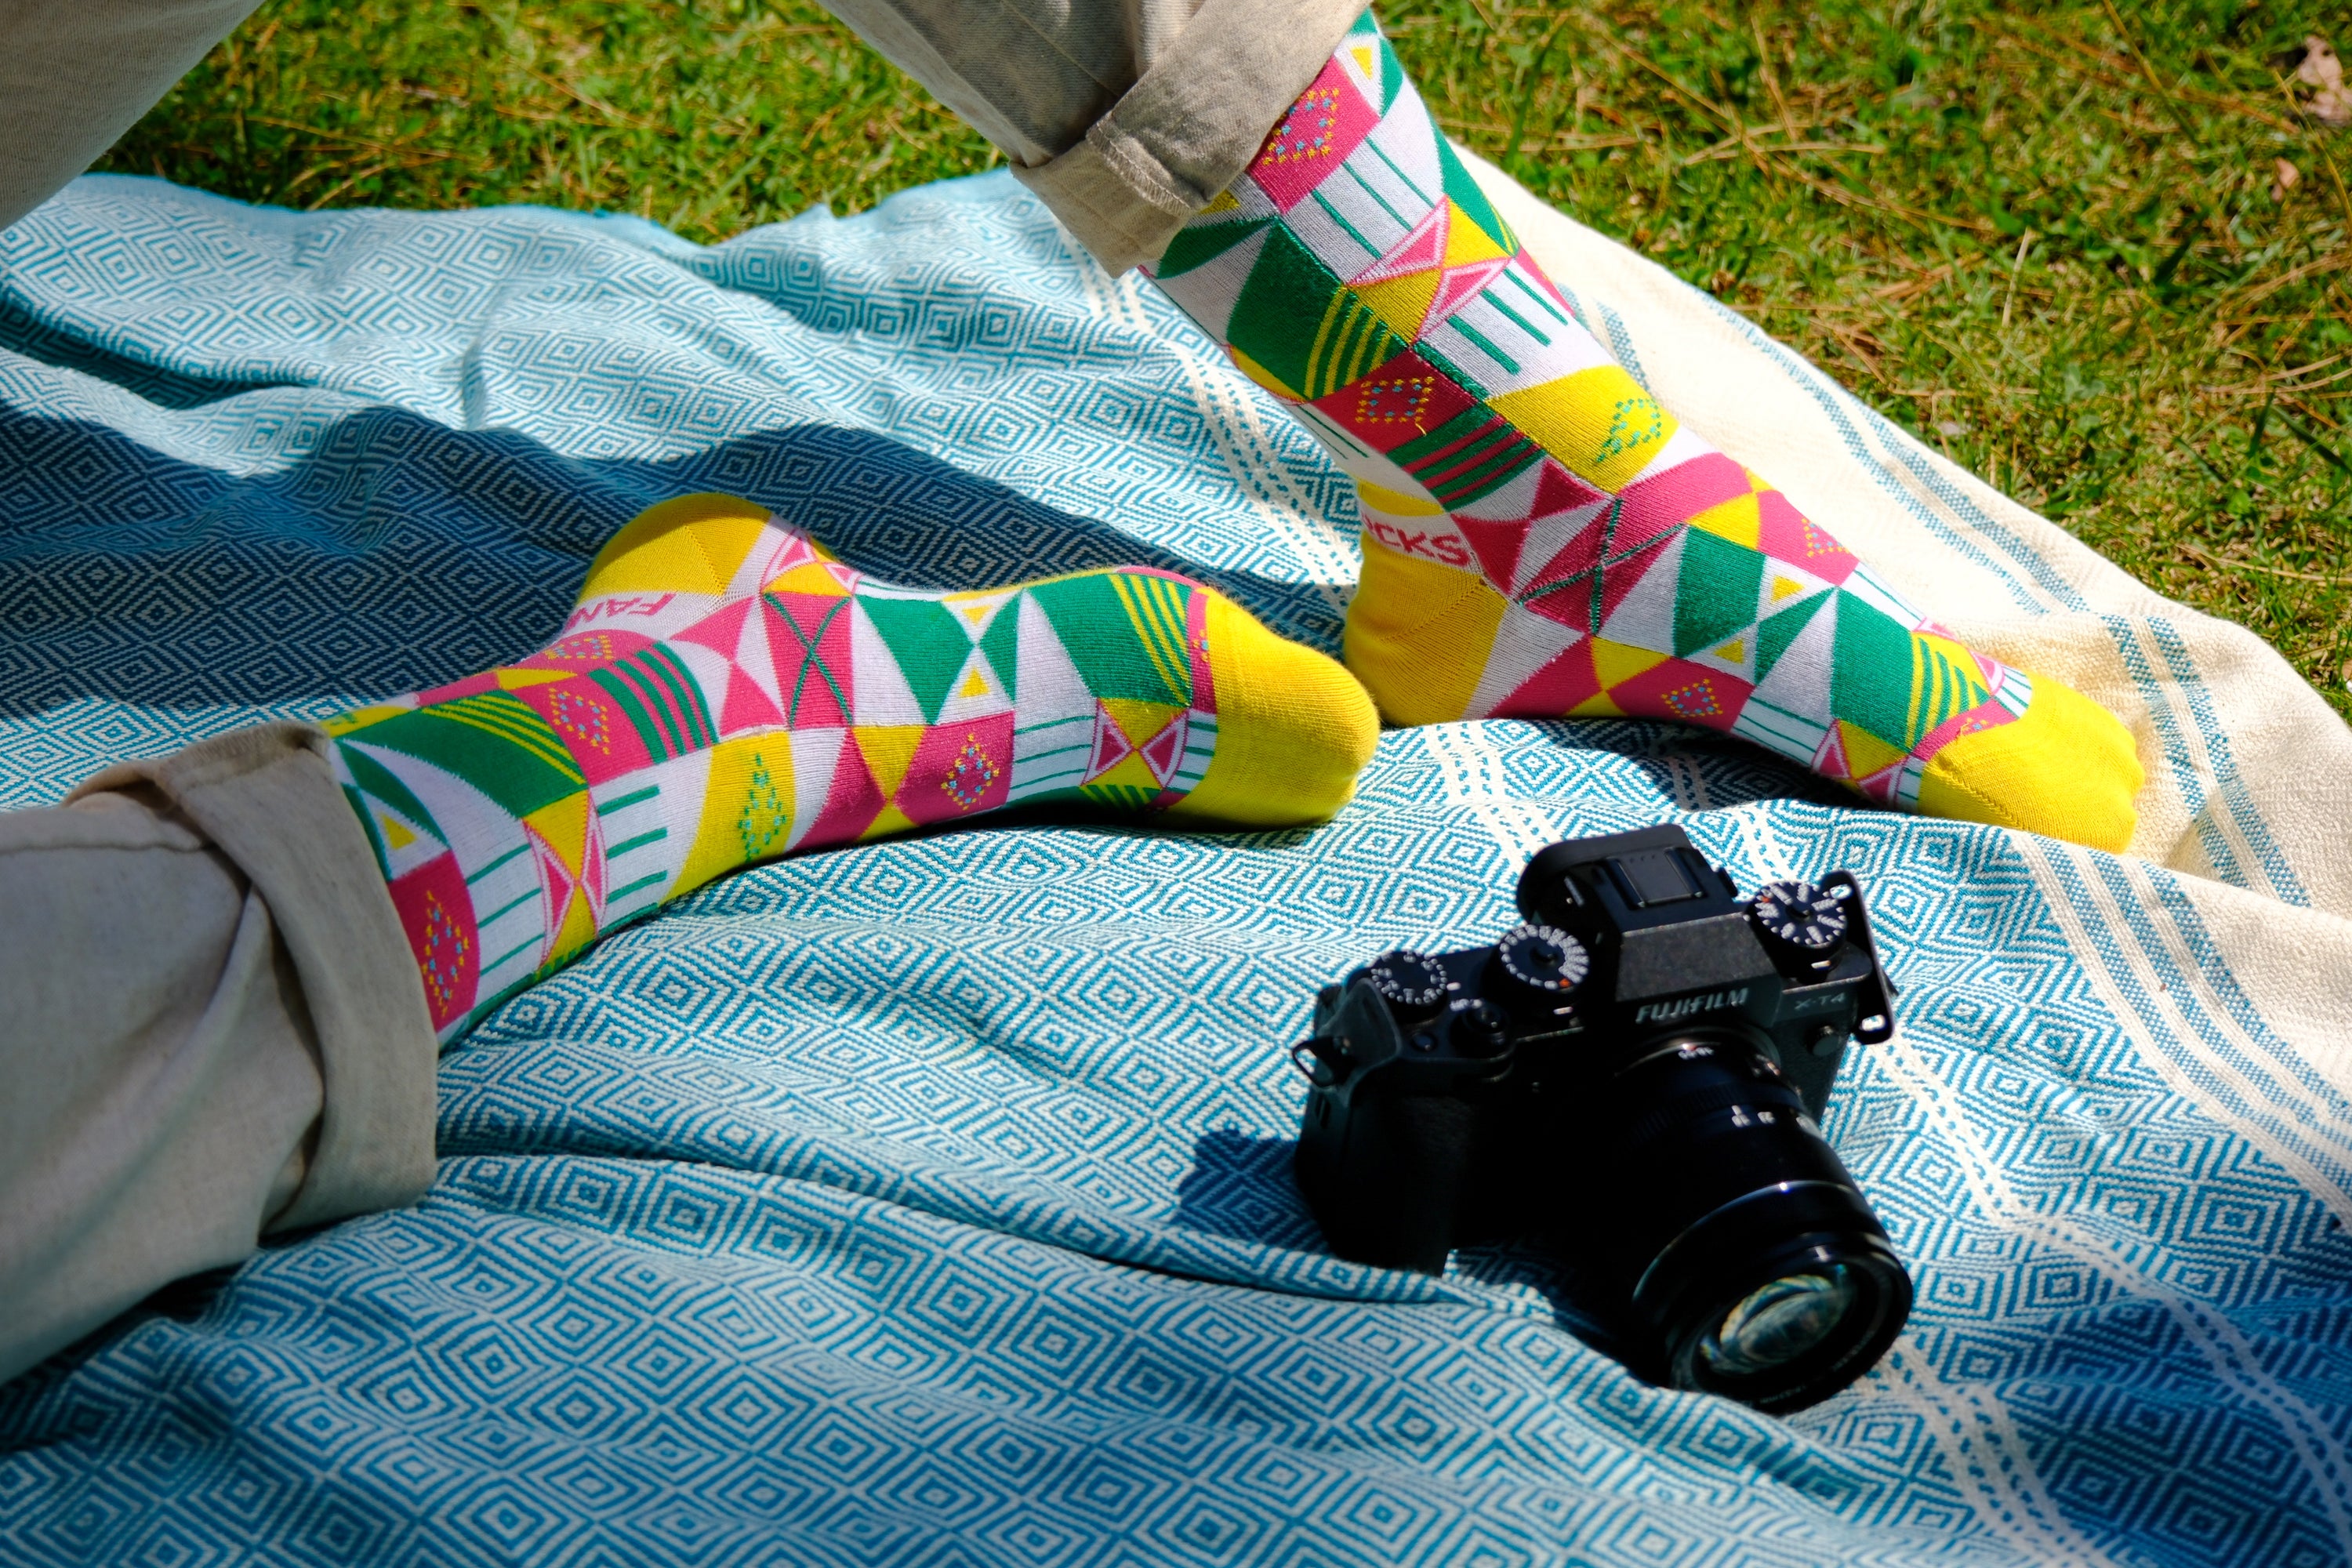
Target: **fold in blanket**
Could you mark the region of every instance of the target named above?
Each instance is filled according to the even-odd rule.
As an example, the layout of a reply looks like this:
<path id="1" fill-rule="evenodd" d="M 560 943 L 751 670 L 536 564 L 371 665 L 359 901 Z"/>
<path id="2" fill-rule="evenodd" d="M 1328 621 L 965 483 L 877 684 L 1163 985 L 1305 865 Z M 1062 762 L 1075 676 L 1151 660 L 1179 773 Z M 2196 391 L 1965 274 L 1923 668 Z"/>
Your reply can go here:
<path id="1" fill-rule="evenodd" d="M 1496 201 L 1637 377 L 1974 643 L 2068 680 L 2126 717 L 2150 773 L 2136 858 L 1872 810 L 1719 737 L 1633 723 L 1476 723 L 1389 732 L 1353 805 L 1320 830 L 1222 838 L 1040 820 L 786 860 L 721 882 L 509 1005 L 440 1064 L 441 1179 L 425 1204 L 278 1245 L 230 1277 L 191 1282 L 0 1391 L 0 1541 L 24 1563 L 245 1554 L 277 1562 L 2126 1562 L 2284 1563 L 2352 1558 L 2352 1059 L 2351 735 L 2251 636 L 2168 604 L 1923 448 L 1727 310 L 1495 177 Z M 602 539 L 651 500 L 699 489 L 746 494 L 887 579 L 941 588 L 1131 561 L 1201 575 L 1286 633 L 1331 649 L 1353 570 L 1353 503 L 1308 440 L 1147 289 L 1103 277 L 1005 175 L 912 191 L 853 221 L 814 215 L 701 250 L 635 220 L 542 213 L 287 215 L 121 177 L 89 178 L 0 239 L 0 801 L 53 801 L 86 772 L 263 717 L 309 717 L 463 674 L 545 639 Z M 1443 1280 L 1358 1268 L 1325 1253 L 1288 1174 L 1301 1088 L 1284 1059 L 1319 983 L 1387 945 L 1458 946 L 1502 929 L 1517 869 L 1545 841 L 1672 819 L 1745 885 L 1851 866 L 1865 882 L 1903 1015 L 1895 1041 L 1854 1054 L 1827 1127 L 1917 1276 L 1919 1305 L 1898 1348 L 1854 1389 L 1788 1422 L 1640 1385 L 1592 1345 L 1575 1280 L 1528 1253 L 1464 1253 Z"/>

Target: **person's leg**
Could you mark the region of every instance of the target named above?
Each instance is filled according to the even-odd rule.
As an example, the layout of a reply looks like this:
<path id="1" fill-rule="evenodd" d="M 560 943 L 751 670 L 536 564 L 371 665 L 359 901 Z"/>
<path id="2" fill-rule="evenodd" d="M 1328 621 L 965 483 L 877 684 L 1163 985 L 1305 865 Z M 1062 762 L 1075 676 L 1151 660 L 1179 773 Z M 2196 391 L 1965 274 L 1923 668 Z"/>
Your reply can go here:
<path id="1" fill-rule="evenodd" d="M 606 545 L 562 636 L 520 663 L 328 721 L 335 768 L 409 940 L 437 1033 L 450 1040 L 497 1003 L 569 960 L 597 937 L 747 863 L 1034 803 L 1077 802 L 1192 823 L 1266 827 L 1315 822 L 1344 803 L 1377 738 L 1377 718 L 1360 686 L 1331 659 L 1276 637 L 1220 595 L 1187 579 L 1140 568 L 1109 569 L 968 593 L 923 594 L 866 579 L 754 504 L 701 495 L 652 508 Z"/>
<path id="2" fill-rule="evenodd" d="M 9 226 L 89 167 L 257 5 L 254 0 L 0 0 L 0 231 Z"/>
<path id="3" fill-rule="evenodd" d="M 404 940 L 324 756 L 325 736 L 305 726 L 276 725 L 237 732 L 158 762 L 117 768 L 85 785 L 68 806 L 0 814 L 0 1381 L 15 1374 L 174 1279 L 247 1257 L 262 1235 L 414 1201 L 433 1171 L 433 1037 Z"/>
<path id="4" fill-rule="evenodd" d="M 1770 486 L 1678 423 L 1603 349 L 1487 203 L 1367 14 L 1271 132 L 1245 174 L 1189 224 L 1149 269 L 1163 289 L 1298 417 L 1356 480 L 1364 519 L 1364 573 L 1349 611 L 1345 656 L 1391 721 L 1416 723 L 1500 716 L 1629 715 L 1693 721 L 1748 738 L 1883 803 L 2040 831 L 2116 850 L 2129 842 L 2141 773 L 2124 726 L 2068 688 L 1975 653 L 1922 616 Z"/>
<path id="5" fill-rule="evenodd" d="M 1345 657 L 1391 721 L 1412 723 L 1499 716 L 1643 716 L 1696 722 L 1748 738 L 1885 804 L 2035 830 L 2117 850 L 2129 842 L 2141 770 L 2124 726 L 2074 690 L 1969 649 L 1902 599 L 1770 486 L 1676 423 L 1601 347 L 1486 201 L 1368 16 L 1355 7 L 1208 5 L 1160 14 L 1150 60 L 1133 45 L 1115 103 L 1041 65 L 1057 40 L 1110 8 L 1067 6 L 1053 26 L 980 16 L 977 0 L 837 0 L 835 10 L 1007 150 L 1021 174 L 1108 268 L 1138 262 L 1256 382 L 1286 404 L 1357 481 L 1364 520 L 1365 570 L 1349 612 Z M 1167 215 L 1183 202 L 1197 209 L 1171 233 Z"/>
<path id="6" fill-rule="evenodd" d="M 521 663 L 311 725 L 264 725 L 98 775 L 62 807 L 0 815 L 0 1381 L 26 1368 L 177 1277 L 245 1258 L 262 1235 L 399 1205 L 422 1194 L 433 1170 L 433 1072 L 437 1046 L 606 932 L 732 869 L 764 858 L 1057 800 L 1197 826 L 1287 826 L 1325 817 L 1347 799 L 1378 735 L 1370 700 L 1337 663 L 1276 637 L 1217 593 L 1164 572 L 1118 568 L 957 595 L 908 592 L 864 577 L 749 502 L 702 495 L 654 507 L 607 543 L 562 636 Z"/>

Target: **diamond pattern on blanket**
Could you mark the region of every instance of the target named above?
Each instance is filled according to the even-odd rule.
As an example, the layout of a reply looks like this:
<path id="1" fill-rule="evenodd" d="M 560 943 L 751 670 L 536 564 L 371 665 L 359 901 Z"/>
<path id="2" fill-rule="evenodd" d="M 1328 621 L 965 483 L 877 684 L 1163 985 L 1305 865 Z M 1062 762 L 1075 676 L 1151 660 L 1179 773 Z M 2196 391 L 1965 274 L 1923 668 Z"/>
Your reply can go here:
<path id="1" fill-rule="evenodd" d="M 1478 722 L 1391 733 L 1349 811 L 1312 835 L 1167 836 L 1060 816 L 835 848 L 722 879 L 496 1011 L 440 1068 L 440 1178 L 425 1205 L 279 1240 L 231 1277 L 191 1282 L 0 1392 L 0 1538 L 12 1563 L 1219 1563 L 1272 1562 L 2312 1564 L 2343 1562 L 2352 1409 L 2340 1383 L 2352 1246 L 2328 1205 L 2352 1181 L 2346 1104 L 2293 1063 L 2165 871 L 1970 826 L 1833 805 L 1790 765 L 1706 732 L 1611 721 Z M 637 224 L 545 212 L 274 214 L 123 178 L 90 179 L 9 234 L 0 376 L 0 795 L 48 801 L 95 764 L 243 722 L 431 686 L 635 617 L 563 626 L 589 557 L 626 518 L 664 495 L 723 489 L 777 509 L 874 574 L 935 593 L 1140 558 L 1216 580 L 1278 626 L 1333 644 L 1337 621 L 1289 495 L 1352 527 L 1344 481 L 1150 293 L 1114 294 L 1002 174 L 692 250 Z M 1743 883 L 1855 868 L 1903 994 L 1898 1041 L 1858 1053 L 1827 1126 L 1919 1277 L 1919 1308 L 1895 1356 L 1847 1394 L 1788 1424 L 1642 1386 L 1580 1339 L 1567 1282 L 1528 1253 L 1466 1253 L 1443 1281 L 1356 1269 L 1328 1256 L 1287 1173 L 1301 1093 L 1284 1058 L 1318 986 L 1381 947 L 1490 939 L 1527 853 L 1549 838 L 1677 820 Z M 866 754 L 846 595 L 804 580 L 712 648 L 803 726 L 708 798 L 740 847 L 881 810 L 889 757 Z M 1539 462 L 1447 524 L 1388 500 L 1364 521 L 1510 575 L 1530 617 L 1589 650 L 1596 689 L 1636 679 L 1591 625 L 1624 603 L 1575 476 Z M 1178 755 L 1176 673 L 1142 656 L 1134 695 L 1097 707 L 1036 597 L 956 607 L 992 679 L 1067 731 L 1008 771 L 1071 790 Z M 525 813 L 527 853 L 495 869 L 541 931 L 619 896 L 594 870 L 625 839 L 631 808 Z M 1808 575 L 1755 584 L 1756 619 L 1676 657 L 1703 673 L 1836 631 L 1874 593 L 1849 556 L 1774 553 Z M 390 753 L 352 772 L 386 863 L 481 868 Z M 951 716 L 942 706 L 940 790 L 995 788 Z M 2217 1113 L 2214 1084 L 2294 1086 L 2292 1114 Z M 109 345 L 98 373 L 51 369 L 65 342 Z M 453 986 L 497 952 L 438 946 Z"/>

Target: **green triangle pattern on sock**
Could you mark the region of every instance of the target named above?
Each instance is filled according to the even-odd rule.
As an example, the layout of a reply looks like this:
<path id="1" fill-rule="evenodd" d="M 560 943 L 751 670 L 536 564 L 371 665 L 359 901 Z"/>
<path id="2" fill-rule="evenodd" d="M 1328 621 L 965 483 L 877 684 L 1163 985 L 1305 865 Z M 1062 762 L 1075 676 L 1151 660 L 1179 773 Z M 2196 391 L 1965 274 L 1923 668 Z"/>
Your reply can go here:
<path id="1" fill-rule="evenodd" d="M 1158 264 L 1158 276 L 1164 278 L 1176 278 L 1216 258 L 1276 221 L 1271 217 L 1186 227 L 1172 240 Z"/>
<path id="2" fill-rule="evenodd" d="M 1939 647 L 1914 639 L 1912 652 L 1922 678 L 1918 682 L 1918 700 L 1909 721 L 1916 738 L 1928 733 L 1953 716 L 1987 701 L 1991 693 L 1972 664 L 1965 667 L 1950 658 Z"/>
<path id="3" fill-rule="evenodd" d="M 1827 594 L 1820 594 L 1765 618 L 1757 628 L 1756 678 L 1759 685 L 1788 648 L 1811 623 L 1813 617 L 1832 597 Z"/>
<path id="4" fill-rule="evenodd" d="M 1376 26 L 1373 30 L 1377 42 L 1375 63 L 1380 92 L 1379 110 L 1384 116 L 1388 113 L 1403 89 L 1406 79 L 1402 65 L 1383 36 L 1379 37 Z M 1369 10 L 1364 19 L 1370 21 Z"/>
<path id="5" fill-rule="evenodd" d="M 1435 142 L 1445 195 L 1507 255 L 1517 249 L 1515 237 L 1446 139 L 1442 133 Z"/>
<path id="6" fill-rule="evenodd" d="M 1156 653 L 1108 578 L 1101 574 L 1040 584 L 1028 590 L 1047 618 L 1064 649 L 1087 688 L 1098 699 L 1126 699 L 1187 707 L 1192 700 L 1189 662 L 1172 668 L 1163 639 Z M 1181 689 L 1171 678 L 1181 679 Z"/>
<path id="7" fill-rule="evenodd" d="M 1324 396 L 1399 355 L 1412 345 L 1387 327 L 1386 323 L 1351 290 L 1343 289 L 1332 300 L 1310 353 L 1301 386 L 1310 396 Z"/>
<path id="8" fill-rule="evenodd" d="M 1339 277 L 1285 227 L 1272 231 L 1237 299 L 1227 329 L 1229 342 L 1295 393 L 1304 394 L 1314 353 L 1335 301 L 1345 291 Z"/>
<path id="9" fill-rule="evenodd" d="M 973 644 L 953 613 L 937 600 L 860 597 L 859 605 L 888 649 L 927 722 L 935 722 L 956 679 L 965 665 Z"/>
<path id="10" fill-rule="evenodd" d="M 400 780 L 363 752 L 352 751 L 346 754 L 352 778 L 361 790 L 382 800 L 385 804 L 440 839 L 447 837 L 431 815 Z"/>
<path id="11" fill-rule="evenodd" d="M 1760 553 L 1695 527 L 1685 532 L 1675 609 L 1674 654 L 1678 657 L 1710 648 L 1753 624 L 1766 560 Z"/>
<path id="12" fill-rule="evenodd" d="M 1859 596 L 1841 588 L 1832 674 L 1831 716 L 1852 723 L 1900 750 L 1907 750 L 1919 737 L 1910 731 L 1913 639 L 1907 629 Z"/>
<path id="13" fill-rule="evenodd" d="M 977 645 L 1002 685 L 1007 700 L 1018 701 L 1017 692 L 1020 605 L 1018 595 L 999 607 Z"/>
<path id="14" fill-rule="evenodd" d="M 391 846 L 383 837 L 383 826 L 370 804 L 371 800 L 405 818 L 410 825 L 437 840 L 446 840 L 446 834 L 433 816 L 401 781 L 364 753 L 353 750 L 347 754 L 351 782 L 342 790 L 364 830 L 382 875 L 391 879 Z"/>
<path id="15" fill-rule="evenodd" d="M 511 816 L 520 817 L 582 790 L 584 780 L 560 737 L 534 712 L 507 691 L 496 691 L 461 698 L 386 719 L 370 727 L 359 739 L 406 753 L 463 779 Z"/>

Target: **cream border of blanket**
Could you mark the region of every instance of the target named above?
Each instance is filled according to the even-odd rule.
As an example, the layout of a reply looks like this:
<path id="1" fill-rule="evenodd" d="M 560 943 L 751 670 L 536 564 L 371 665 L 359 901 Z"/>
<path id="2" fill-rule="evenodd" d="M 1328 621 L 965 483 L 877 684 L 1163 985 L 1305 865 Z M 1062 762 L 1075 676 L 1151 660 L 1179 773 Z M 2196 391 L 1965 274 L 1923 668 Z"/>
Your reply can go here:
<path id="1" fill-rule="evenodd" d="M 2335 1087 L 2352 1088 L 2352 730 L 2257 636 L 2156 594 L 2072 536 L 1896 429 L 1752 324 L 1660 267 L 1545 205 L 1497 168 L 1465 152 L 1464 157 L 1498 210 L 1549 273 L 1601 320 L 1595 329 L 1677 416 L 1760 474 L 1959 636 L 2008 662 L 2066 680 L 2126 721 L 2147 774 L 2132 854 L 2186 876 L 2180 882 L 2236 979 L 2270 1024 Z M 2000 531 L 2040 561 L 2039 581 L 2005 578 L 1986 561 L 2003 557 Z M 2189 664 L 2197 682 L 2134 679 L 2125 650 L 2151 671 Z M 2208 836 L 2240 861 L 2242 888 L 2218 879 Z M 2272 842 L 2249 841 L 2250 812 Z M 2226 761 L 2209 742 L 2215 731 L 2228 739 Z"/>

